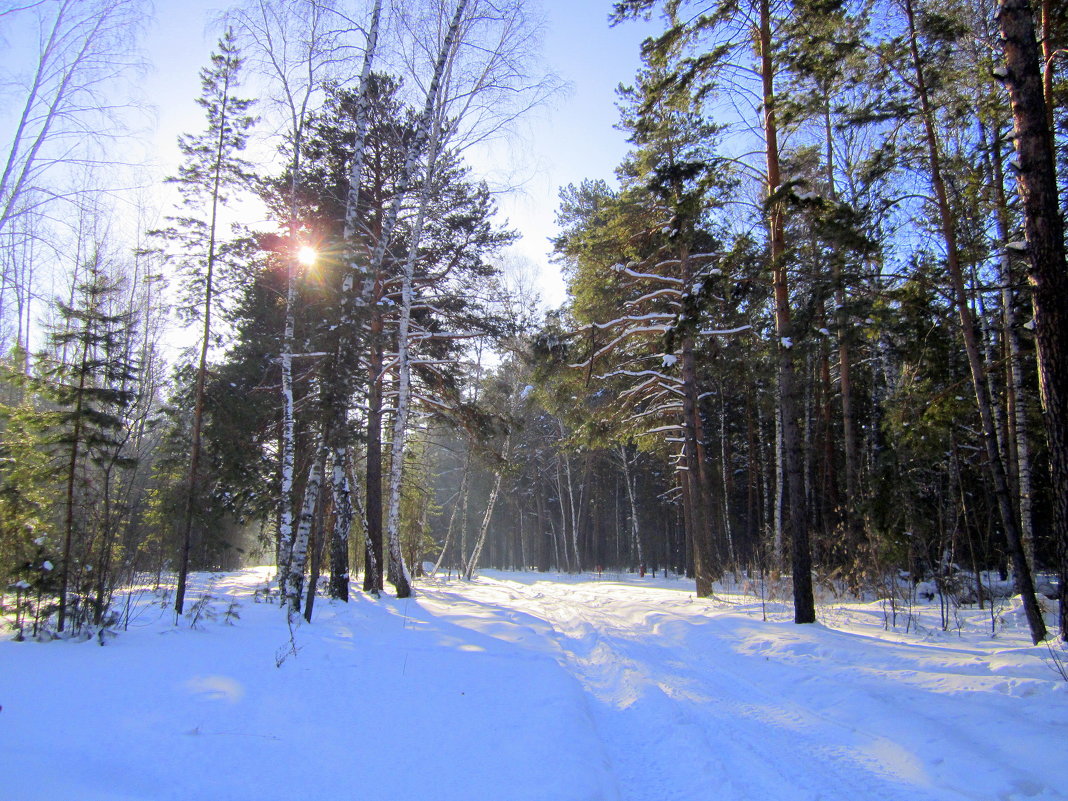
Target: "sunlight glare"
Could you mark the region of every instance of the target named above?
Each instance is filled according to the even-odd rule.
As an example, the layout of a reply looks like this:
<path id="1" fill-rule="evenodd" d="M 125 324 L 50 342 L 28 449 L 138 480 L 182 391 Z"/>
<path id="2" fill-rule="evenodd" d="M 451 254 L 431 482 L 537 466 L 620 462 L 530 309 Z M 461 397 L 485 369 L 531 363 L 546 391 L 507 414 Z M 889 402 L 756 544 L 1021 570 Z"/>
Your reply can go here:
<path id="1" fill-rule="evenodd" d="M 318 255 L 316 250 L 310 246 L 305 245 L 299 248 L 297 255 L 298 260 L 304 267 L 310 267 L 315 264 Z"/>

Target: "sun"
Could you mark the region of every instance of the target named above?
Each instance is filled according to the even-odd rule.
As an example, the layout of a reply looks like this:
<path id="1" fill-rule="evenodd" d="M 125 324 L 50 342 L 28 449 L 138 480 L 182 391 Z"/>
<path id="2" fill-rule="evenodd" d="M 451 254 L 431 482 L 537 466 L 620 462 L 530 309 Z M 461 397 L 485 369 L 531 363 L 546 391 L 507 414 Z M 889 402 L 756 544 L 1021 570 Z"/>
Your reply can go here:
<path id="1" fill-rule="evenodd" d="M 318 253 L 313 247 L 306 245 L 299 247 L 297 254 L 297 260 L 306 267 L 310 267 L 314 265 L 318 257 Z"/>

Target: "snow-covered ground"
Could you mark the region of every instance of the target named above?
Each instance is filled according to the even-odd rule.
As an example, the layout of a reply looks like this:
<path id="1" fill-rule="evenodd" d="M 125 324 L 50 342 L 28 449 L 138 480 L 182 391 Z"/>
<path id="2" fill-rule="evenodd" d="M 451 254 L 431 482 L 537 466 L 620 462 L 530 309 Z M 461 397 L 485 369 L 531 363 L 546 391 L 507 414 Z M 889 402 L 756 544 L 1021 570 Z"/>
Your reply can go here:
<path id="1" fill-rule="evenodd" d="M 784 605 L 731 594 L 696 600 L 688 583 L 671 579 L 594 578 L 490 573 L 473 582 L 424 580 L 414 600 L 356 598 L 347 605 L 318 601 L 314 624 L 296 627 L 292 641 L 281 610 L 253 598 L 271 571 L 253 568 L 239 573 L 196 577 L 189 599 L 200 602 L 200 620 L 174 627 L 169 612 L 147 592 L 137 596 L 128 630 L 106 642 L 0 643 L 0 800 L 7 801 L 277 801 L 324 797 L 499 801 L 826 801 L 1068 798 L 1068 685 L 1051 667 L 1046 646 L 1032 647 L 1011 606 L 1003 609 L 997 638 L 990 638 L 990 612 L 963 611 L 959 631 L 941 632 L 937 606 L 886 632 L 881 604 L 823 604 L 820 625 L 794 626 Z"/>

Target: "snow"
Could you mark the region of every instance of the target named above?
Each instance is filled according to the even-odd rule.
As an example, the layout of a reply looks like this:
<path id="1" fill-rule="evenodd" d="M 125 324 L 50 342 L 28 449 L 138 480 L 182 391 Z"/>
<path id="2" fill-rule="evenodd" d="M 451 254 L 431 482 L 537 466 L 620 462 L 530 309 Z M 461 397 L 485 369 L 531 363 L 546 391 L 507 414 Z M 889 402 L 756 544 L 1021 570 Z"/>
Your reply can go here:
<path id="1" fill-rule="evenodd" d="M 946 801 L 953 799 L 1064 799 L 1061 777 L 1068 712 L 1068 685 L 1049 666 L 1046 646 L 1031 646 L 1016 604 L 990 610 L 960 609 L 959 631 L 940 631 L 938 606 L 915 606 L 892 627 L 882 603 L 847 603 L 824 597 L 816 625 L 794 626 L 780 587 L 765 605 L 737 584 L 719 588 L 716 599 L 695 599 L 689 581 L 628 575 L 592 577 L 489 573 L 474 581 L 422 580 L 413 599 L 355 597 L 348 605 L 318 600 L 314 623 L 289 630 L 277 605 L 255 602 L 272 572 L 261 567 L 231 574 L 193 576 L 189 598 L 201 610 L 197 626 L 173 626 L 168 602 L 145 590 L 132 598 L 130 629 L 104 642 L 0 643 L 0 753 L 5 754 L 4 799 L 268 801 L 353 794 L 362 797 L 579 801 L 815 800 Z"/>

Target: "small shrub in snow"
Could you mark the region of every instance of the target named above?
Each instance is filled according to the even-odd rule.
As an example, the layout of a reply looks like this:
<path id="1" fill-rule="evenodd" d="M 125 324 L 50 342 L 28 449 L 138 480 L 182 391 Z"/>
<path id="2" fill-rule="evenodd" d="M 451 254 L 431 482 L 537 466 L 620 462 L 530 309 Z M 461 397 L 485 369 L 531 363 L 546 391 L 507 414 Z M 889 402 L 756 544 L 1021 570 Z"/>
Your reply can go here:
<path id="1" fill-rule="evenodd" d="M 1066 682 L 1068 682 L 1068 644 L 1061 640 L 1057 641 L 1049 640 L 1045 643 L 1049 654 L 1044 660 L 1049 667 Z"/>
<path id="2" fill-rule="evenodd" d="M 186 613 L 186 617 L 189 618 L 191 629 L 197 629 L 201 621 L 215 618 L 215 614 L 210 604 L 216 599 L 210 593 L 204 593 L 197 601 L 190 606 Z"/>
<path id="3" fill-rule="evenodd" d="M 239 620 L 240 616 L 239 612 L 240 606 L 239 602 L 235 599 L 232 598 L 223 614 L 223 622 L 227 625 L 234 625 L 234 621 Z"/>

